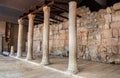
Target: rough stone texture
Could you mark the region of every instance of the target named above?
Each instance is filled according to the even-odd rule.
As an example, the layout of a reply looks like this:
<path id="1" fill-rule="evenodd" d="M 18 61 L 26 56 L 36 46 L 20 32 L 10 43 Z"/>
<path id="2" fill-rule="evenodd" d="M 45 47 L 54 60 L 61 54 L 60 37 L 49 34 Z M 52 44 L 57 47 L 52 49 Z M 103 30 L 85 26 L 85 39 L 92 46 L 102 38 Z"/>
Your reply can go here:
<path id="1" fill-rule="evenodd" d="M 119 10 L 120 8 L 120 3 L 117 3 L 113 5 L 113 9 L 115 10 Z"/>
<path id="2" fill-rule="evenodd" d="M 2 36 L 0 32 L 0 52 L 2 52 Z"/>
<path id="3" fill-rule="evenodd" d="M 105 9 L 102 9 L 97 12 L 90 12 L 90 10 L 84 6 L 79 8 L 78 7 L 77 14 L 78 14 L 82 16 L 82 17 L 77 19 L 77 55 L 78 58 L 88 60 L 99 62 L 107 63 L 111 63 L 110 59 L 117 63 L 120 63 L 120 58 L 118 57 L 116 57 L 120 55 L 120 11 L 118 10 L 119 8 L 120 3 L 118 3 L 113 6 L 114 7 L 109 7 Z M 68 49 L 68 21 L 66 21 L 64 22 L 59 24 L 55 24 L 51 26 L 50 25 L 50 30 L 49 49 L 51 54 L 59 55 L 63 55 L 68 53 L 69 52 Z M 40 36 L 33 37 L 37 38 L 38 42 L 40 40 L 41 45 L 42 43 L 42 35 L 41 37 L 42 31 L 42 26 L 44 25 L 38 25 L 34 32 L 41 31 L 41 32 L 35 35 L 39 35 Z M 65 12 L 63 15 L 67 16 L 67 14 Z M 36 41 L 33 42 L 37 43 Z M 112 57 L 117 56 L 114 58 Z M 65 52 L 67 53 L 62 53 Z M 117 58 L 117 62 L 116 60 Z"/>
<path id="4" fill-rule="evenodd" d="M 6 22 L 2 21 L 0 21 L 0 52 L 2 52 L 2 38 L 4 34 L 5 36 L 5 28 Z"/>

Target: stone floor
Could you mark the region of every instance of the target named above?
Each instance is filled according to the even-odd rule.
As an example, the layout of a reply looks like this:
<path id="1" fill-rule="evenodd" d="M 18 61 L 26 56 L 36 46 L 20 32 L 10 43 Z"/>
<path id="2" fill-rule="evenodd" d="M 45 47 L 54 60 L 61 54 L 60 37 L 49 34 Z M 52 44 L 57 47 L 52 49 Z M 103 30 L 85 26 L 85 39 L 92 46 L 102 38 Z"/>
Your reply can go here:
<path id="1" fill-rule="evenodd" d="M 58 72 L 52 71 L 47 69 L 40 66 L 37 66 L 27 63 L 14 59 L 13 58 L 0 56 L 0 78 L 73 78 L 71 77 L 67 75 L 67 76 Z"/>
<path id="2" fill-rule="evenodd" d="M 40 63 L 41 59 L 40 55 L 38 58 L 38 56 L 34 57 L 34 60 L 30 61 L 26 61 L 25 63 L 25 57 L 21 58 L 18 60 L 10 57 L 6 57 L 0 56 L 0 78 L 120 78 L 120 65 L 105 64 L 92 62 L 80 60 L 78 61 L 79 65 L 78 68 L 79 66 L 79 73 L 78 73 L 75 75 L 69 75 L 65 73 L 65 72 L 67 68 L 67 58 L 60 57 L 56 57 L 54 56 L 50 57 L 51 64 L 47 66 L 41 66 Z M 23 61 L 20 61 L 21 60 Z"/>

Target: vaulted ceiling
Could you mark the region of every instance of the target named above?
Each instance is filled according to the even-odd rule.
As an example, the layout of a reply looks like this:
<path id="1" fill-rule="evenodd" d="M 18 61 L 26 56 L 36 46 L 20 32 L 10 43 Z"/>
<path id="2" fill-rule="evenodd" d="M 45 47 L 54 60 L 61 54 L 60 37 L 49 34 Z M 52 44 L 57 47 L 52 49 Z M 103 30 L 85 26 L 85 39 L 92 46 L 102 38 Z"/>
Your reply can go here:
<path id="1" fill-rule="evenodd" d="M 41 5 L 43 2 L 48 1 L 52 1 L 50 0 L 0 0 L 0 20 L 2 20 L 10 22 L 17 23 L 17 19 L 22 15 L 24 15 L 24 13 L 26 13 L 31 10 L 32 7 L 33 9 L 34 5 Z M 86 5 L 84 6 L 91 7 L 89 8 L 93 11 L 97 11 L 97 10 L 106 6 L 106 4 L 110 6 L 111 5 L 116 2 L 120 1 L 120 0 L 106 0 L 108 1 L 104 0 L 76 0 L 78 4 L 78 7 L 82 6 Z M 67 3 L 71 0 L 54 0 L 56 3 L 56 5 L 60 6 L 65 9 L 68 10 L 68 5 L 65 3 Z"/>

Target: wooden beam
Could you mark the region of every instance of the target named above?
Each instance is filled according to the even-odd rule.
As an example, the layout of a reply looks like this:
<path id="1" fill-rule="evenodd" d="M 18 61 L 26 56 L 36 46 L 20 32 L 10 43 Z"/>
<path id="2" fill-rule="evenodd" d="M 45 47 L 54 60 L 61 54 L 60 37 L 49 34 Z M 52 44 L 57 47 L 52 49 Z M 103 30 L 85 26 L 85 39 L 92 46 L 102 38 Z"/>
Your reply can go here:
<path id="1" fill-rule="evenodd" d="M 53 9 L 54 8 L 58 9 L 64 12 L 67 12 L 68 14 L 69 11 L 57 5 L 53 5 Z M 81 16 L 77 14 L 77 17 L 81 18 Z"/>
<path id="2" fill-rule="evenodd" d="M 54 18 L 51 14 L 50 18 L 57 21 L 62 22 L 64 21 L 56 18 Z M 43 16 L 38 14 L 37 16 L 36 14 L 36 18 L 39 18 L 44 19 L 44 17 Z"/>
<path id="3" fill-rule="evenodd" d="M 53 21 L 49 21 L 53 23 L 59 23 L 54 21 Z"/>
<path id="4" fill-rule="evenodd" d="M 35 21 L 39 21 L 44 22 L 44 20 L 42 19 L 35 18 Z M 53 23 L 59 23 L 54 21 L 53 21 L 49 21 Z"/>
<path id="5" fill-rule="evenodd" d="M 69 11 L 59 6 L 55 5 L 54 5 L 51 7 L 59 10 L 60 10 L 64 12 L 69 12 Z"/>
<path id="6" fill-rule="evenodd" d="M 60 1 L 55 1 L 56 4 L 68 5 L 68 2 Z"/>
<path id="7" fill-rule="evenodd" d="M 35 13 L 33 14 L 39 15 L 43 14 L 42 10 L 41 12 L 37 13 Z"/>
<path id="8" fill-rule="evenodd" d="M 54 5 L 54 1 L 52 0 L 52 1 L 46 4 L 44 1 L 43 6 L 39 7 L 41 8 L 36 9 L 31 12 L 29 12 L 29 14 L 32 13 L 32 14 L 40 12 L 43 8 L 43 7 L 47 5 L 48 6 L 52 5 L 53 3 Z M 21 17 L 23 19 L 27 17 L 27 15 L 25 15 Z"/>
<path id="9" fill-rule="evenodd" d="M 51 16 L 50 17 L 51 19 L 61 22 L 63 22 L 63 20 L 58 19 Z"/>
<path id="10" fill-rule="evenodd" d="M 69 19 L 68 18 L 59 14 L 54 13 L 50 13 L 52 14 L 65 19 Z"/>

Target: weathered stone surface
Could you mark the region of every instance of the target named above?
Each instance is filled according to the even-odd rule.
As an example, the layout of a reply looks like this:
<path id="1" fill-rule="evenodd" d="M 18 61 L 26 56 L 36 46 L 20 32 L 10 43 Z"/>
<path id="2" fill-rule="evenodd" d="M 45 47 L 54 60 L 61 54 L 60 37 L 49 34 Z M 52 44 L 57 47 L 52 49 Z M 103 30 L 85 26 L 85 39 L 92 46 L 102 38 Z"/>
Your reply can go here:
<path id="1" fill-rule="evenodd" d="M 108 23 L 112 21 L 111 14 L 107 14 L 103 17 L 105 17 L 105 22 Z"/>
<path id="2" fill-rule="evenodd" d="M 111 22 L 110 27 L 113 28 L 118 28 L 119 30 L 120 26 L 120 22 Z"/>
<path id="3" fill-rule="evenodd" d="M 108 56 L 108 63 L 110 63 L 115 64 L 113 63 L 118 64 L 120 64 L 120 54 L 114 54 L 110 56 Z"/>
<path id="4" fill-rule="evenodd" d="M 106 9 L 107 13 L 112 13 L 113 12 L 111 8 L 112 7 L 107 7 Z"/>
<path id="5" fill-rule="evenodd" d="M 112 21 L 120 21 L 119 17 L 120 19 L 120 11 L 117 11 L 119 12 L 114 12 L 116 13 L 112 14 Z"/>
<path id="6" fill-rule="evenodd" d="M 102 62 L 106 62 L 107 60 L 107 48 L 105 46 L 101 45 L 98 47 L 98 56 L 100 61 Z"/>
<path id="7" fill-rule="evenodd" d="M 112 30 L 103 30 L 102 33 L 102 38 L 105 39 L 112 38 Z"/>
<path id="8" fill-rule="evenodd" d="M 118 38 L 111 38 L 111 45 L 114 45 L 112 46 L 117 45 L 118 45 L 118 41 L 119 43 Z"/>
<path id="9" fill-rule="evenodd" d="M 97 52 L 97 46 L 92 45 L 88 47 L 89 49 L 90 54 L 92 62 L 93 61 L 98 61 L 98 59 L 97 55 L 98 57 Z"/>
<path id="10" fill-rule="evenodd" d="M 81 18 L 77 18 L 77 32 L 77 54 L 78 52 L 77 56 L 78 58 L 88 60 L 102 62 L 107 63 L 111 63 L 109 62 L 112 58 L 114 62 L 115 60 L 115 59 L 119 59 L 119 57 L 117 57 L 114 59 L 113 58 L 115 54 L 120 54 L 120 18 L 120 11 L 118 11 L 119 5 L 120 4 L 115 4 L 114 7 L 109 7 L 105 9 L 102 9 L 97 12 L 90 12 L 90 10 L 84 6 L 79 8 L 76 13 L 82 16 Z M 68 35 L 68 21 L 66 21 L 64 22 L 59 24 L 55 24 L 50 26 L 50 32 L 49 47 L 50 53 L 51 51 L 53 55 L 57 55 L 64 56 L 68 51 L 69 53 L 68 45 L 69 47 L 68 40 L 69 40 Z M 35 36 L 34 41 L 35 42 L 41 41 L 41 45 L 42 43 L 42 30 L 43 25 L 41 23 L 40 27 L 36 27 L 36 28 L 34 31 Z M 68 14 L 67 13 L 63 13 L 64 16 L 68 16 Z M 38 45 L 35 45 L 37 46 L 34 48 L 35 50 Z M 119 62 L 118 60 L 117 63 Z M 117 11 L 115 11 L 116 9 Z M 39 43 L 35 43 L 37 44 Z"/>
<path id="11" fill-rule="evenodd" d="M 113 29 L 112 32 L 112 37 L 114 38 L 118 38 L 119 34 L 119 33 L 118 29 Z"/>
<path id="12" fill-rule="evenodd" d="M 115 10 L 119 10 L 120 8 L 120 3 L 117 3 L 113 5 L 113 9 Z"/>

